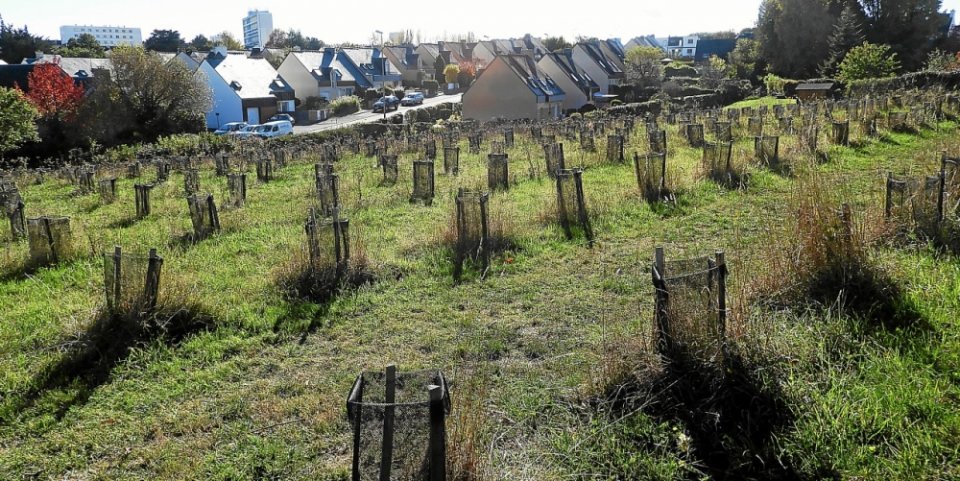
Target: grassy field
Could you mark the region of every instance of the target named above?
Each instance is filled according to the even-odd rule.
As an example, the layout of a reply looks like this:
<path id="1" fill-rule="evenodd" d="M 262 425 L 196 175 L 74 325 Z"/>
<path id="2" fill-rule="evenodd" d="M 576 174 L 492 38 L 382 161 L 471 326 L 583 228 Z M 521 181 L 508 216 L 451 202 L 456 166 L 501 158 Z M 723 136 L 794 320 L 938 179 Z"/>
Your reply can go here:
<path id="1" fill-rule="evenodd" d="M 66 264 L 25 273 L 26 243 L 4 242 L 0 267 L 0 479 L 349 479 L 351 444 L 344 402 L 357 372 L 396 363 L 401 369 L 440 368 L 452 380 L 453 408 L 448 426 L 451 466 L 458 479 L 902 479 L 957 479 L 960 475 L 960 261 L 918 242 L 886 241 L 872 245 L 869 256 L 898 286 L 896 305 L 915 314 L 907 323 L 891 327 L 829 303 L 777 305 L 755 295 L 778 274 L 768 260 L 791 245 L 782 228 L 796 215 L 793 200 L 805 187 L 833 192 L 867 219 L 881 211 L 884 173 L 915 176 L 934 173 L 941 150 L 960 151 L 953 121 L 914 134 L 888 133 L 852 147 L 825 146 L 827 161 L 812 164 L 789 137 L 780 146 L 791 170 L 775 172 L 754 164 L 752 141 L 738 141 L 733 152 L 751 173 L 746 189 L 726 189 L 702 177 L 699 150 L 684 146 L 674 126 L 668 127 L 669 183 L 677 202 L 650 206 L 640 199 L 632 165 L 605 163 L 600 138 L 597 153 L 581 152 L 575 142 L 565 141 L 567 165 L 583 165 L 585 194 L 597 242 L 591 249 L 583 238 L 567 240 L 552 216 L 555 186 L 544 173 L 542 149 L 523 136 L 510 151 L 511 189 L 490 195 L 491 223 L 512 240 L 512 249 L 496 254 L 485 276 L 473 269 L 455 285 L 449 237 L 457 187 L 481 188 L 486 180 L 485 156 L 462 154 L 460 176 L 437 175 L 433 206 L 409 203 L 412 153 L 401 154 L 399 184 L 384 187 L 374 159 L 346 154 L 336 167 L 353 240 L 369 260 L 378 281 L 319 304 L 289 298 L 276 285 L 304 249 L 303 223 L 313 201 L 313 156 L 307 155 L 278 172 L 278 179 L 258 185 L 250 173 L 246 207 L 221 212 L 222 233 L 196 243 L 184 241 L 190 229 L 181 173 L 153 190 L 153 214 L 134 221 L 133 180 L 118 180 L 118 201 L 103 206 L 96 195 L 74 195 L 75 187 L 54 179 L 21 187 L 28 215 L 69 215 L 81 255 Z M 670 379 L 652 349 L 653 289 L 648 268 L 655 246 L 664 246 L 669 260 L 726 250 L 735 315 L 726 332 L 739 359 L 719 400 L 696 387 L 698 378 Z M 64 371 L 104 305 L 102 255 L 116 245 L 143 252 L 154 246 L 165 259 L 160 297 L 166 305 L 187 305 L 213 320 L 177 338 L 159 335 L 132 343 L 120 336 L 102 339 L 130 349 L 93 367 Z M 206 165 L 201 187 L 223 201 L 227 182 Z M 636 127 L 626 151 L 645 151 L 643 126 Z"/>

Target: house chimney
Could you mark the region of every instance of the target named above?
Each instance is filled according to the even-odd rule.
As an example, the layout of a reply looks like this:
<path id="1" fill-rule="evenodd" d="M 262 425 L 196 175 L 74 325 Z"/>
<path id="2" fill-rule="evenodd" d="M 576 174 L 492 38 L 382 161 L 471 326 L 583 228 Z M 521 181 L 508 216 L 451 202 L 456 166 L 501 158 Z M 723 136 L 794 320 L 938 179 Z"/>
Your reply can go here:
<path id="1" fill-rule="evenodd" d="M 257 47 L 253 47 L 252 49 L 251 47 L 251 52 L 250 56 L 253 58 L 260 58 L 262 53 L 262 52 L 261 48 Z"/>

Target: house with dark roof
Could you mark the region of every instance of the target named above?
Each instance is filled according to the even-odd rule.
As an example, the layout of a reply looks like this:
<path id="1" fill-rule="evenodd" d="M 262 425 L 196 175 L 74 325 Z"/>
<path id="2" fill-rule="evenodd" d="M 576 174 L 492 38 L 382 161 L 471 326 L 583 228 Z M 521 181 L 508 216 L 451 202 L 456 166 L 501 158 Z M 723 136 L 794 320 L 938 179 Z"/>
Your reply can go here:
<path id="1" fill-rule="evenodd" d="M 564 49 L 563 51 L 545 54 L 538 63 L 541 70 L 556 82 L 559 87 L 566 93 L 563 105 L 564 110 L 577 109 L 592 101 L 594 94 L 599 93 L 600 87 L 583 69 L 577 66 L 573 59 L 572 49 Z"/>
<path id="2" fill-rule="evenodd" d="M 544 120 L 561 118 L 565 93 L 553 79 L 539 68 L 533 58 L 526 55 L 500 55 L 495 58 L 483 71 L 462 96 L 463 118 L 484 121 L 496 119 L 521 119 Z"/>
<path id="3" fill-rule="evenodd" d="M 695 62 L 708 62 L 711 56 L 716 56 L 720 58 L 726 59 L 731 52 L 736 48 L 736 38 L 724 38 L 714 39 L 702 38 L 698 40 L 695 52 Z"/>
<path id="4" fill-rule="evenodd" d="M 98 74 L 108 76 L 112 75 L 113 65 L 109 58 L 94 58 L 62 57 L 58 55 L 48 55 L 38 51 L 35 56 L 31 58 L 25 58 L 21 64 L 32 64 L 53 63 L 57 64 L 64 73 L 70 76 L 77 82 L 88 88 L 92 85 L 92 81 Z"/>
<path id="5" fill-rule="evenodd" d="M 652 34 L 647 36 L 639 37 L 635 37 L 626 43 L 624 47 L 625 51 L 637 47 L 652 47 L 657 48 L 663 50 L 663 47 Z"/>
<path id="6" fill-rule="evenodd" d="M 295 91 L 298 99 L 304 101 L 312 96 L 330 100 L 356 94 L 360 91 L 385 85 L 391 88 L 398 86 L 401 81 L 401 72 L 378 48 L 346 49 L 328 47 L 320 51 L 290 52 L 278 69 L 280 76 L 289 82 Z"/>
<path id="7" fill-rule="evenodd" d="M 598 41 L 578 43 L 572 50 L 572 57 L 576 65 L 592 78 L 600 88 L 601 94 L 609 94 L 611 86 L 619 86 L 625 83 L 625 74 L 622 61 L 615 58 L 613 54 L 609 53 L 609 48 L 602 47 Z"/>
<path id="8" fill-rule="evenodd" d="M 2 64 L 0 67 L 0 86 L 8 89 L 19 88 L 24 91 L 28 91 L 28 76 L 34 70 L 34 65 L 28 64 L 16 64 L 12 65 Z"/>
<path id="9" fill-rule="evenodd" d="M 425 77 L 425 66 L 419 54 L 413 46 L 389 46 L 384 48 L 384 53 L 391 63 L 396 66 L 400 74 L 402 84 L 406 86 L 420 86 Z"/>
<path id="10" fill-rule="evenodd" d="M 294 114 L 295 108 L 295 91 L 264 58 L 250 58 L 242 54 L 231 54 L 221 47 L 216 47 L 200 64 L 195 74 L 209 85 L 213 99 L 211 110 L 206 112 L 207 128 L 215 129 L 226 123 L 244 121 L 257 124 L 279 112 Z"/>

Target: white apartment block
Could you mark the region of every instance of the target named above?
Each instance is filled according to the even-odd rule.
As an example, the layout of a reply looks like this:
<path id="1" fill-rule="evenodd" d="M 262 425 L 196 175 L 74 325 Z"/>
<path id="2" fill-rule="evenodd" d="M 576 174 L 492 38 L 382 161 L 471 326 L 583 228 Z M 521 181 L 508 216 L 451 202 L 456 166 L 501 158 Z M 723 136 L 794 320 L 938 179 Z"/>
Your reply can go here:
<path id="1" fill-rule="evenodd" d="M 65 44 L 71 39 L 77 38 L 83 34 L 88 34 L 93 35 L 100 45 L 104 47 L 113 47 L 121 45 L 126 45 L 137 46 L 142 45 L 142 36 L 140 28 L 133 28 L 121 26 L 100 26 L 78 25 L 60 26 L 61 43 Z"/>
<path id="2" fill-rule="evenodd" d="M 272 14 L 264 10 L 250 10 L 247 15 L 243 20 L 243 26 L 244 46 L 247 48 L 264 48 L 273 30 L 273 25 Z"/>

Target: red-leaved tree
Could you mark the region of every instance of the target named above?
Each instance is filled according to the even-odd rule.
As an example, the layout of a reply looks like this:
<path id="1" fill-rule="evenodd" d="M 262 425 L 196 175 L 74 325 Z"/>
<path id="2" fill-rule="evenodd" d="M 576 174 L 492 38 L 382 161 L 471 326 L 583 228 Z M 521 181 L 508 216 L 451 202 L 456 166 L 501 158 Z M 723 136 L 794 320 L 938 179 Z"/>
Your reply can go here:
<path id="1" fill-rule="evenodd" d="M 72 121 L 83 101 L 84 91 L 83 86 L 78 84 L 55 63 L 43 63 L 35 65 L 34 69 L 28 74 L 28 91 L 25 95 L 37 109 L 42 118 Z"/>

